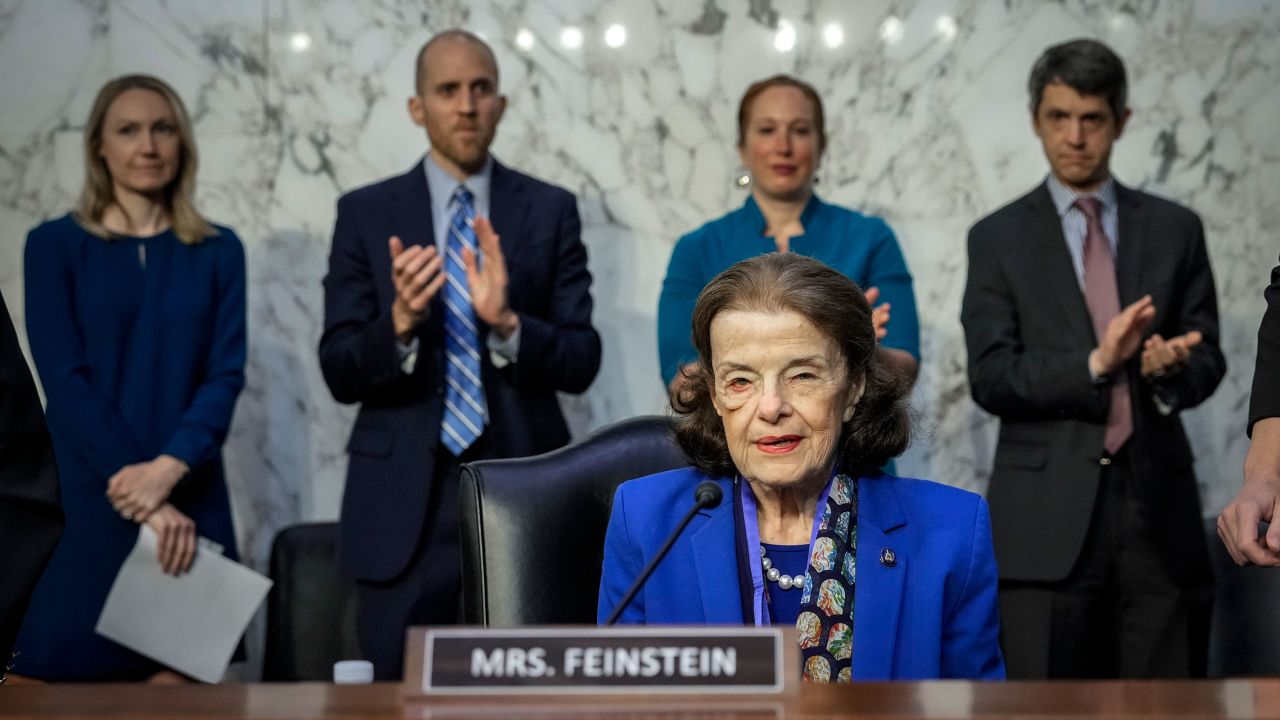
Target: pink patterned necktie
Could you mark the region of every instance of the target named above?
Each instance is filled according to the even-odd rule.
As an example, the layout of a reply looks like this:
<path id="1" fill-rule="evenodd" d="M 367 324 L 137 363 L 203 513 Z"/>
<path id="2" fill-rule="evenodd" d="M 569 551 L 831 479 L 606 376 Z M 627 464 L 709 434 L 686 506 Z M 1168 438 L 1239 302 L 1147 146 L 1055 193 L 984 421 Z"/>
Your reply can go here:
<path id="1" fill-rule="evenodd" d="M 1084 294 L 1098 340 L 1104 337 L 1109 323 L 1120 311 L 1116 272 L 1110 244 L 1101 224 L 1100 216 L 1101 204 L 1096 197 L 1080 197 L 1074 203 L 1087 218 L 1087 230 L 1083 248 Z M 1111 399 L 1104 439 L 1106 453 L 1114 455 L 1130 437 L 1133 431 L 1132 410 L 1126 375 L 1122 367 L 1116 373 L 1111 386 Z"/>

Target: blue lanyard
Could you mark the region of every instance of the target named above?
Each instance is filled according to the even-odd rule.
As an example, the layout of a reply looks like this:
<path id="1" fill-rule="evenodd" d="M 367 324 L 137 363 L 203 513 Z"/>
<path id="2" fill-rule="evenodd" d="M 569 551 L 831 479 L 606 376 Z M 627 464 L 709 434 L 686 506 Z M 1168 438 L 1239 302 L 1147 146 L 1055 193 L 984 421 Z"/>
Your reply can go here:
<path id="1" fill-rule="evenodd" d="M 759 556 L 761 543 L 759 534 L 756 499 L 747 482 L 739 476 L 734 481 L 739 487 L 749 570 L 751 574 L 754 619 L 756 626 L 767 626 L 771 624 L 768 613 L 765 607 L 766 597 L 764 573 Z M 809 548 L 811 552 L 827 507 L 827 500 L 836 474 L 834 467 L 831 476 L 821 492 L 815 510 Z M 808 560 L 806 555 L 806 576 Z"/>

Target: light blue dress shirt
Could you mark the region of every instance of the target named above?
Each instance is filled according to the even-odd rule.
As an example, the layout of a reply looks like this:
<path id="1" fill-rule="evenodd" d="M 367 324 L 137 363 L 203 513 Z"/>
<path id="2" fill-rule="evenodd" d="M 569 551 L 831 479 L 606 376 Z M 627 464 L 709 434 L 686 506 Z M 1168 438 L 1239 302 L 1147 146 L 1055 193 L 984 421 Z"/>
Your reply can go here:
<path id="1" fill-rule="evenodd" d="M 451 218 L 459 207 L 455 195 L 457 188 L 464 185 L 473 195 L 473 206 L 477 217 L 490 217 L 491 183 L 493 163 L 492 157 L 488 157 L 480 171 L 470 176 L 464 181 L 458 181 L 438 164 L 429 151 L 423 163 L 424 171 L 431 201 L 431 208 L 435 244 L 440 256 L 444 257 Z M 520 330 L 519 326 L 505 341 L 490 333 L 487 338 L 487 346 L 490 351 L 490 359 L 496 367 L 501 368 L 516 361 L 519 348 Z M 419 344 L 416 336 L 409 344 L 398 343 L 402 371 L 410 374 L 416 365 Z"/>
<path id="2" fill-rule="evenodd" d="M 1083 211 L 1073 205 L 1079 198 L 1093 196 L 1101 202 L 1101 224 L 1109 243 L 1113 258 L 1116 254 L 1118 238 L 1118 201 L 1115 181 L 1110 177 L 1095 193 L 1079 193 L 1063 184 L 1051 173 L 1046 183 L 1052 200 L 1061 220 L 1063 232 L 1072 261 L 1078 284 L 1084 289 L 1084 270 L 1083 259 L 1084 245 L 1087 233 L 1087 219 Z"/>

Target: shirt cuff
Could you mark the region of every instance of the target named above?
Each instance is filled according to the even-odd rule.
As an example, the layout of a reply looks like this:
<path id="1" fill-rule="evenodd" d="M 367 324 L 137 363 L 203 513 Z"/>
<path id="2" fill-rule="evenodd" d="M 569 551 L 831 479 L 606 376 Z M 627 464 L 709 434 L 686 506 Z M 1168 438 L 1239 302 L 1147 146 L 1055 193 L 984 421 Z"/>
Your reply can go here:
<path id="1" fill-rule="evenodd" d="M 397 339 L 396 345 L 400 368 L 404 374 L 412 374 L 416 366 L 419 347 L 419 338 L 415 335 L 409 343 L 403 343 Z"/>
<path id="2" fill-rule="evenodd" d="M 1157 384 L 1153 386 L 1152 400 L 1157 410 L 1162 416 L 1169 416 L 1176 410 L 1176 394 L 1170 389 Z"/>
<path id="3" fill-rule="evenodd" d="M 1088 361 L 1088 357 L 1086 357 L 1086 366 L 1091 382 L 1095 387 L 1099 387 L 1108 384 L 1109 380 L 1108 376 L 1100 376 L 1095 373 L 1091 365 Z"/>
<path id="4" fill-rule="evenodd" d="M 487 345 L 490 352 L 490 359 L 495 368 L 501 369 L 510 364 L 514 364 L 517 360 L 521 334 L 521 325 L 517 325 L 511 335 L 504 340 L 500 339 L 492 332 L 487 336 Z"/>

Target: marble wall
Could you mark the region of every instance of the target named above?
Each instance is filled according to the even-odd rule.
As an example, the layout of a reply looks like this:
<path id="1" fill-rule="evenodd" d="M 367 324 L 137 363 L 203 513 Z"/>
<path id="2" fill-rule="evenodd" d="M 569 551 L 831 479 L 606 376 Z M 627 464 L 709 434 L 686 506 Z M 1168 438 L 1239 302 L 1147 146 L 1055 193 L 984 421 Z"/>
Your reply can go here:
<path id="1" fill-rule="evenodd" d="M 623 417 L 663 411 L 653 331 L 656 298 L 670 250 L 678 235 L 739 204 L 733 124 L 737 98 L 750 81 L 778 71 L 793 72 L 815 83 L 827 101 L 830 140 L 818 190 L 826 199 L 884 216 L 898 233 L 918 285 L 925 359 L 915 399 L 924 432 L 899 466 L 905 472 L 983 490 L 997 427 L 968 397 L 958 306 L 965 270 L 964 235 L 969 223 L 1041 181 L 1047 166 L 1029 126 L 1024 84 L 1032 60 L 1049 43 L 1084 35 L 1102 38 L 1122 53 L 1131 74 L 1132 121 L 1113 158 L 1118 178 L 1193 206 L 1204 217 L 1218 285 L 1229 373 L 1214 398 L 1185 416 L 1194 438 L 1208 514 L 1216 512 L 1238 485 L 1245 444 L 1243 430 L 1264 281 L 1278 251 L 1280 164 L 1280 7 L 1268 0 L 808 0 L 378 0 L 226 0 L 0 0 L 0 265 L 0 285 L 23 331 L 21 251 L 27 229 L 66 210 L 79 190 L 82 123 L 97 87 L 116 74 L 145 70 L 172 81 L 195 115 L 202 160 L 198 201 L 210 217 L 237 228 L 248 249 L 250 336 L 248 379 L 226 449 L 242 546 L 249 562 L 262 568 L 274 530 L 296 521 L 336 517 L 343 482 L 344 444 L 354 410 L 334 403 L 321 379 L 315 353 L 321 326 L 321 286 L 337 195 L 348 189 L 409 168 L 425 150 L 425 137 L 406 115 L 414 52 L 436 30 L 459 25 L 482 33 L 495 46 L 510 104 L 493 151 L 505 162 L 572 189 L 579 197 L 606 354 L 600 376 L 585 396 L 563 399 L 578 434 Z"/>

